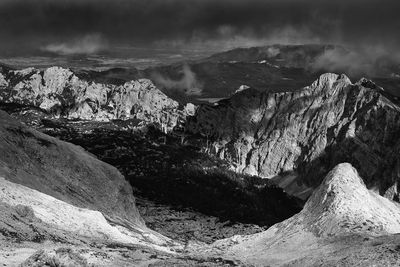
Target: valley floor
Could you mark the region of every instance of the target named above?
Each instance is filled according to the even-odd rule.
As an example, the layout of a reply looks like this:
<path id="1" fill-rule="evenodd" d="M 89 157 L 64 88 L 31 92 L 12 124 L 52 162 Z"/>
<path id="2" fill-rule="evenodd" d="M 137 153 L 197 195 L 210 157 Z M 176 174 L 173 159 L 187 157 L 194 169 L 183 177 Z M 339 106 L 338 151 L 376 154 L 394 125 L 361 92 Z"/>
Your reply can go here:
<path id="1" fill-rule="evenodd" d="M 136 205 L 147 226 L 151 229 L 167 237 L 185 244 L 192 243 L 211 243 L 221 239 L 228 238 L 237 235 L 245 235 L 257 233 L 266 230 L 268 227 L 262 227 L 255 224 L 245 224 L 238 222 L 224 221 L 220 220 L 216 217 L 210 216 L 185 208 L 168 206 L 169 205 L 159 204 L 143 198 L 136 198 Z"/>
<path id="2" fill-rule="evenodd" d="M 193 253 L 183 252 L 175 254 L 164 253 L 144 246 L 126 245 L 107 245 L 109 246 L 95 244 L 77 245 L 47 241 L 39 243 L 33 242 L 17 242 L 14 240 L 0 235 L 0 266 L 15 266 L 30 267 L 49 266 L 53 267 L 60 266 L 72 266 L 76 267 L 97 266 L 133 266 L 137 267 L 144 266 L 244 266 L 242 264 L 216 257 L 209 257 Z"/>

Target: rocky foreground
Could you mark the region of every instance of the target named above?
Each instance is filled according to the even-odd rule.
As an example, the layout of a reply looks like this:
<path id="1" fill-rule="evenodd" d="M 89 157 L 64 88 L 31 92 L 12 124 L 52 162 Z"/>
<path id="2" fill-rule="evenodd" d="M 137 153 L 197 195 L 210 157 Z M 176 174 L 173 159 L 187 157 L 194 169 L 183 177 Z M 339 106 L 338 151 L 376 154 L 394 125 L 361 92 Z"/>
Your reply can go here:
<path id="1" fill-rule="evenodd" d="M 0 115 L 0 147 L 2 152 L 0 156 L 0 229 L 2 244 L 13 247 L 17 244 L 17 253 L 12 254 L 16 257 L 8 257 L 7 249 L 3 248 L 0 261 L 6 265 L 25 260 L 19 256 L 19 249 L 27 249 L 32 252 L 32 247 L 39 248 L 38 244 L 43 244 L 43 248 L 52 249 L 52 242 L 56 248 L 64 245 L 90 248 L 92 246 L 118 247 L 135 246 L 139 245 L 148 249 L 171 254 L 175 249 L 179 249 L 180 245 L 146 227 L 135 205 L 132 189 L 121 174 L 113 167 L 100 161 L 79 147 L 42 134 L 19 123 L 1 110 Z"/>
<path id="2" fill-rule="evenodd" d="M 4 112 L 0 110 L 0 147 L 2 152 L 0 156 L 0 263 L 4 266 L 167 266 L 175 265 L 186 266 L 225 266 L 230 265 L 222 259 L 199 255 L 192 255 L 187 252 L 192 250 L 192 245 L 183 238 L 170 239 L 148 228 L 137 210 L 132 188 L 117 169 L 99 160 L 76 145 L 64 142 L 34 130 L 18 122 Z M 229 232 L 229 227 L 210 221 L 207 217 L 183 211 L 184 216 L 197 217 L 204 220 L 203 225 L 214 225 Z M 164 217 L 148 223 L 155 226 L 176 216 L 177 212 L 163 209 Z M 151 207 L 147 204 L 144 214 L 151 212 Z M 182 223 L 193 232 L 193 227 L 188 227 L 186 218 Z M 196 246 L 205 243 L 195 242 Z M 174 228 L 174 222 L 169 226 Z"/>
<path id="3" fill-rule="evenodd" d="M 393 266 L 400 264 L 399 249 L 400 235 L 400 205 L 368 190 L 355 169 L 348 163 L 339 164 L 330 172 L 310 198 L 300 213 L 257 234 L 248 236 L 236 236 L 207 245 L 200 242 L 182 244 L 164 237 L 150 230 L 145 226 L 137 211 L 130 187 L 113 167 L 99 161 L 78 147 L 57 140 L 23 126 L 4 113 L 1 113 L 1 147 L 0 210 L 1 251 L 0 259 L 4 266 L 35 266 L 69 264 L 76 266 L 113 266 L 117 265 L 126 266 L 148 265 L 161 266 L 179 265 L 184 266 L 300 266 L 330 266 L 334 264 L 368 266 L 383 264 Z M 110 186 L 103 186 L 111 181 Z"/>
<path id="4" fill-rule="evenodd" d="M 368 190 L 355 169 L 348 163 L 338 164 L 325 178 L 322 183 L 314 192 L 300 213 L 255 235 L 236 236 L 207 245 L 200 242 L 182 244 L 164 237 L 146 228 L 137 212 L 131 192 L 125 195 L 131 188 L 121 179 L 123 188 L 116 191 L 114 186 L 96 187 L 98 176 L 93 176 L 91 166 L 96 166 L 97 175 L 107 171 L 111 181 L 118 182 L 120 175 L 110 166 L 99 161 L 77 147 L 39 133 L 13 121 L 8 115 L 1 113 L 2 125 L 2 151 L 7 151 L 10 144 L 14 145 L 17 157 L 12 159 L 22 159 L 25 155 L 29 169 L 21 162 L 8 160 L 11 155 L 2 155 L 0 186 L 0 215 L 1 246 L 0 259 L 4 266 L 57 266 L 61 265 L 86 266 L 169 266 L 173 265 L 184 266 L 328 266 L 336 265 L 355 266 L 373 266 L 377 265 L 396 266 L 400 263 L 399 249 L 400 235 L 400 205 Z M 55 152 L 61 146 L 71 162 L 78 158 L 71 170 L 59 163 L 66 158 Z M 58 173 L 53 174 L 51 184 L 46 175 L 49 160 Z M 89 190 L 106 190 L 100 199 L 85 194 Z M 79 193 L 68 188 L 70 183 L 83 186 Z M 48 151 L 42 147 L 50 148 L 51 159 L 41 156 Z M 95 183 L 93 187 L 85 189 L 85 182 Z M 112 210 L 107 207 L 117 201 L 117 205 Z M 80 163 L 86 168 L 79 172 Z M 78 178 L 84 172 L 85 178 Z M 34 157 L 31 152 L 39 153 Z M 29 184 L 34 178 L 35 184 Z M 63 192 L 64 188 L 70 191 Z"/>

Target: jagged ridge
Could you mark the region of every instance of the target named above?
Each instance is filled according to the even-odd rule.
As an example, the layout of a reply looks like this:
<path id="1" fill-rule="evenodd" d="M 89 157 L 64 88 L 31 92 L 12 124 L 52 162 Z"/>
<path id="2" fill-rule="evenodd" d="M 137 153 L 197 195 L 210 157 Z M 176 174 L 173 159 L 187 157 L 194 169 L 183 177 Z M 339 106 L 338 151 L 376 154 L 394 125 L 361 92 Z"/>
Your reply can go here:
<path id="1" fill-rule="evenodd" d="M 203 135 L 204 139 L 211 140 L 208 150 L 222 158 L 228 160 L 237 171 L 274 179 L 279 183 L 284 184 L 287 191 L 301 197 L 307 197 L 310 191 L 296 184 L 300 178 L 303 184 L 309 187 L 315 187 L 321 182 L 320 178 L 338 163 L 345 161 L 352 163 L 363 176 L 368 187 L 375 187 L 381 192 L 391 198 L 398 198 L 396 181 L 400 179 L 397 170 L 398 152 L 400 145 L 397 141 L 400 131 L 400 112 L 397 106 L 382 89 L 370 81 L 363 79 L 354 84 L 345 75 L 327 74 L 322 75 L 310 86 L 294 92 L 279 93 L 259 92 L 250 88 L 234 95 L 229 99 L 221 101 L 215 106 L 204 105 L 199 107 L 195 116 L 189 119 L 187 125 L 187 133 Z"/>
<path id="2" fill-rule="evenodd" d="M 179 104 L 157 89 L 150 80 L 144 79 L 127 82 L 121 85 L 105 84 L 90 82 L 78 78 L 71 70 L 58 67 L 51 67 L 42 71 L 32 68 L 20 70 L 13 70 L 3 69 L 3 73 L 0 73 L 0 102 L 17 104 L 39 108 L 57 117 L 61 116 L 70 119 L 106 121 L 118 119 L 136 119 L 148 123 L 154 123 L 164 130 L 171 130 L 177 123 L 184 111 L 179 110 Z"/>

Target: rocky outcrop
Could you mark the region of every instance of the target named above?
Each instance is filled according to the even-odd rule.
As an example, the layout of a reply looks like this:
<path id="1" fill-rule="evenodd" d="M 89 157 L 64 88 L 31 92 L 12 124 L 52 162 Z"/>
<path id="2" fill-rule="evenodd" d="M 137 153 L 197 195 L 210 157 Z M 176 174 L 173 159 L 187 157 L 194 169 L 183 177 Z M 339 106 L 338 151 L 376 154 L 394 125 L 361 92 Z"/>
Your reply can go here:
<path id="1" fill-rule="evenodd" d="M 166 131 L 171 130 L 177 123 L 179 119 L 185 112 L 179 109 L 179 104 L 157 89 L 150 80 L 143 79 L 127 82 L 121 85 L 107 84 L 92 82 L 78 78 L 71 70 L 58 67 L 52 67 L 42 71 L 32 68 L 20 70 L 8 70 L 4 69 L 0 75 L 0 102 L 39 108 L 54 117 L 63 117 L 72 119 L 106 121 L 118 119 L 136 119 L 146 124 L 151 123 Z"/>
<path id="2" fill-rule="evenodd" d="M 397 183 L 400 179 L 398 163 L 400 159 L 398 153 L 400 146 L 398 139 L 400 132 L 400 108 L 394 103 L 398 101 L 387 94 L 383 90 L 370 81 L 363 79 L 354 84 L 346 76 L 327 73 L 322 75 L 312 85 L 293 92 L 278 93 L 260 92 L 251 88 L 238 92 L 230 98 L 219 102 L 215 106 L 203 105 L 198 108 L 195 116 L 189 118 L 186 128 L 187 133 L 202 135 L 207 150 L 223 159 L 229 160 L 236 171 L 273 179 L 279 183 L 283 182 L 285 188 L 292 188 L 292 193 L 298 196 L 307 197 L 312 190 L 305 190 L 319 185 L 323 176 L 338 163 L 346 161 L 352 163 L 360 173 L 369 188 L 373 188 L 393 199 L 398 199 Z"/>
<path id="3" fill-rule="evenodd" d="M 368 190 L 354 168 L 348 163 L 343 163 L 336 166 L 325 178 L 322 183 L 307 202 L 303 210 L 289 219 L 275 225 L 262 233 L 246 236 L 237 236 L 216 242 L 208 248 L 207 253 L 216 253 L 225 258 L 230 258 L 254 266 L 313 266 L 317 263 L 321 266 L 332 266 L 326 263 L 333 258 L 337 265 L 341 258 L 360 256 L 359 261 L 366 255 L 371 254 L 369 264 L 381 261 L 373 256 L 375 251 L 371 247 L 380 245 L 379 242 L 371 245 L 365 242 L 371 238 L 389 234 L 400 233 L 400 205 Z M 364 243 L 355 244 L 364 238 Z M 357 240 L 353 245 L 352 240 Z M 348 245 L 350 250 L 346 251 Z"/>

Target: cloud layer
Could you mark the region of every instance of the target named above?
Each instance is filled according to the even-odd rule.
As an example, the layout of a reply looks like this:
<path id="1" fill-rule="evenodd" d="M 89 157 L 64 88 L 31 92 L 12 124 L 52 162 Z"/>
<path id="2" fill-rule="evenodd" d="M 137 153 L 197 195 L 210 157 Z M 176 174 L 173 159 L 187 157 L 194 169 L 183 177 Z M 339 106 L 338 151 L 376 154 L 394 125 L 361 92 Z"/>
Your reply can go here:
<path id="1" fill-rule="evenodd" d="M 400 41 L 399 29 L 400 21 L 398 14 L 400 7 L 400 0 L 339 0 L 335 1 L 317 0 L 217 0 L 57 0 L 1 0 L 0 5 L 0 28 L 1 48 L 11 50 L 30 50 L 35 43 L 42 47 L 54 43 L 58 44 L 68 43 L 69 39 L 95 32 L 115 43 L 169 45 L 197 46 L 202 45 L 209 45 L 222 47 L 259 45 L 266 42 L 295 43 L 316 42 L 343 43 L 355 45 L 364 43 L 373 44 L 383 44 L 392 48 L 398 48 Z"/>
<path id="2" fill-rule="evenodd" d="M 354 77 L 367 76 L 372 77 L 384 75 L 385 76 L 392 71 L 397 71 L 396 65 L 400 64 L 400 52 L 395 51 L 391 52 L 386 50 L 384 46 L 372 46 L 364 45 L 350 50 L 339 47 L 327 50 L 315 59 L 310 66 L 311 70 L 317 71 L 342 72 Z"/>
<path id="3" fill-rule="evenodd" d="M 274 44 L 291 44 L 326 43 L 344 45 L 348 50 L 335 49 L 327 51 L 316 59 L 309 67 L 313 70 L 320 71 L 346 72 L 350 75 L 377 75 L 391 66 L 400 64 L 400 17 L 398 13 L 400 6 L 400 0 L 245 0 L 55 0 L 0 0 L 0 57 L 38 57 L 58 55 L 67 56 L 101 54 L 112 60 L 117 57 L 123 59 L 140 57 L 146 60 L 158 60 L 166 56 L 155 51 L 171 50 L 173 54 L 205 55 L 237 47 L 247 47 Z M 198 94 L 202 89 L 190 69 L 183 69 L 183 79 L 175 81 L 156 74 L 156 80 L 166 88 L 193 88 L 185 94 Z M 121 47 L 129 47 L 146 48 L 154 53 L 145 56 L 131 50 L 117 49 Z"/>
<path id="4" fill-rule="evenodd" d="M 69 55 L 90 54 L 94 54 L 106 49 L 106 43 L 103 39 L 100 34 L 90 34 L 82 37 L 74 39 L 73 41 L 61 43 L 55 43 L 46 45 L 41 48 L 42 51 L 44 51 L 61 55 Z"/>

